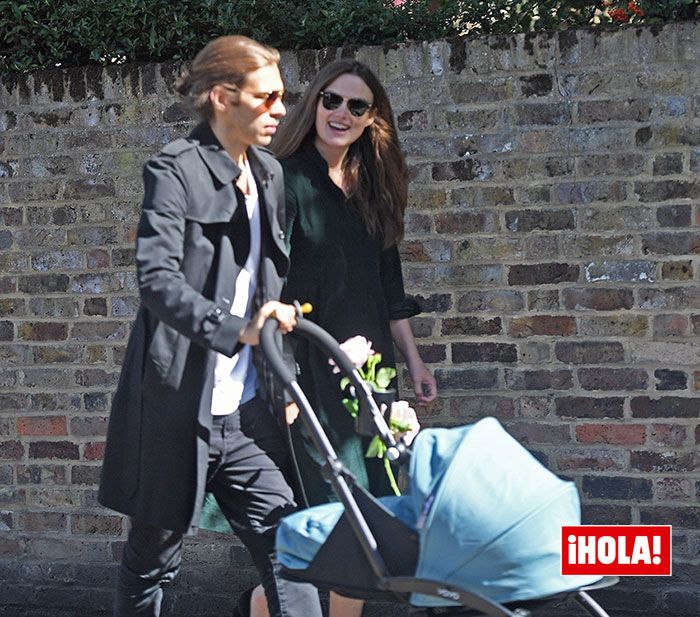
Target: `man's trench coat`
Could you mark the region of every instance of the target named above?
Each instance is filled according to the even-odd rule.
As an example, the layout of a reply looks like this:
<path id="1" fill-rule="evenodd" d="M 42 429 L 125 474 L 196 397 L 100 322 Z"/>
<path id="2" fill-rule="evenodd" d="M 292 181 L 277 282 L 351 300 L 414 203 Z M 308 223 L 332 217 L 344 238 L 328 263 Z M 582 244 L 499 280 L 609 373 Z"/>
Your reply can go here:
<path id="1" fill-rule="evenodd" d="M 192 531 L 198 524 L 206 478 L 215 352 L 231 356 L 239 350 L 238 336 L 245 320 L 229 314 L 237 277 L 246 257 L 235 259 L 230 223 L 238 205 L 233 182 L 241 172 L 221 146 L 207 123 L 202 123 L 187 138 L 173 141 L 147 163 L 144 170 L 145 199 L 138 229 L 136 257 L 141 302 L 131 334 L 111 412 L 99 494 L 100 504 L 160 527 L 183 532 Z M 284 187 L 281 167 L 268 151 L 251 146 L 247 153 L 259 192 L 262 218 L 262 252 L 260 270 L 263 300 L 278 299 L 289 264 L 284 243 Z M 269 395 L 279 413 L 284 400 L 278 395 Z M 259 368 L 259 381 L 268 372 Z"/>

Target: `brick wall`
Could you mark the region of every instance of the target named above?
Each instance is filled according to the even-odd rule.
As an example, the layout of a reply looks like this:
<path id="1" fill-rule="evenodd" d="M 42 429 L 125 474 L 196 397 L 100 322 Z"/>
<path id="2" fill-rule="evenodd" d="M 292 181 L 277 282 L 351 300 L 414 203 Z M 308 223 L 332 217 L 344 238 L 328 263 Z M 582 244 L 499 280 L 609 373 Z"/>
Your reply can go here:
<path id="1" fill-rule="evenodd" d="M 675 565 L 671 579 L 631 579 L 601 598 L 614 615 L 696 616 L 700 610 L 700 458 L 700 179 L 700 24 L 475 38 L 389 48 L 369 48 L 283 54 L 283 70 L 293 103 L 320 63 L 352 53 L 376 69 L 390 92 L 412 174 L 407 237 L 402 247 L 407 285 L 426 310 L 412 322 L 424 357 L 436 371 L 441 398 L 424 412 L 424 424 L 457 424 L 493 414 L 556 473 L 575 479 L 582 493 L 586 522 L 674 524 Z M 97 506 L 95 496 L 110 400 L 137 300 L 133 264 L 133 240 L 142 191 L 140 169 L 148 156 L 191 126 L 169 88 L 180 67 L 166 64 L 48 71 L 0 85 L 0 581 L 0 616 L 100 617 L 108 614 L 114 570 L 126 529 L 123 519 Z M 212 533 L 187 543 L 185 572 L 166 600 L 173 616 L 227 615 L 232 597 L 254 578 L 242 549 Z"/>

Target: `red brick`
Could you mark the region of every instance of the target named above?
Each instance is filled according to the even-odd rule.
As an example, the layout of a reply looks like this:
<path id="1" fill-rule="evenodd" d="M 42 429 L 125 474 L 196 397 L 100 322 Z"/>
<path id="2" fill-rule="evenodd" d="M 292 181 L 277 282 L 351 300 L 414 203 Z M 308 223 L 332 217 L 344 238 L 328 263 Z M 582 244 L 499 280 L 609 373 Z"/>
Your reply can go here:
<path id="1" fill-rule="evenodd" d="M 109 267 L 110 263 L 110 258 L 108 252 L 102 249 L 93 249 L 88 251 L 86 256 L 87 258 L 87 269 L 101 268 L 105 268 Z"/>
<path id="2" fill-rule="evenodd" d="M 620 391 L 641 390 L 646 389 L 648 382 L 648 376 L 645 370 L 641 369 L 617 369 L 606 367 L 599 368 L 582 368 L 578 370 L 579 381 L 583 389 L 593 391 Z"/>
<path id="3" fill-rule="evenodd" d="M 517 416 L 524 418 L 546 418 L 551 414 L 554 408 L 554 402 L 550 396 L 518 396 Z"/>
<path id="4" fill-rule="evenodd" d="M 20 332 L 20 338 L 25 340 L 40 341 L 57 341 L 66 340 L 68 335 L 68 326 L 66 323 L 54 322 L 34 322 L 32 323 L 25 323 L 21 325 Z"/>
<path id="5" fill-rule="evenodd" d="M 95 485 L 99 483 L 100 477 L 100 466 L 76 465 L 72 467 L 71 474 L 71 484 L 84 485 Z"/>
<path id="6" fill-rule="evenodd" d="M 647 506 L 640 507 L 640 523 L 647 525 L 651 524 L 664 525 L 672 525 L 675 527 L 696 530 L 700 528 L 700 507 Z"/>
<path id="7" fill-rule="evenodd" d="M 19 485 L 26 484 L 56 485 L 64 485 L 66 482 L 66 467 L 61 465 L 17 465 L 17 482 Z"/>
<path id="8" fill-rule="evenodd" d="M 692 453 L 640 451 L 632 451 L 630 457 L 630 463 L 632 468 L 640 471 L 657 473 L 662 472 L 692 472 L 696 470 L 697 464 Z"/>
<path id="9" fill-rule="evenodd" d="M 71 533 L 82 535 L 98 535 L 117 536 L 121 534 L 122 530 L 122 518 L 118 516 L 100 515 L 83 515 L 75 514 L 71 516 Z"/>
<path id="10" fill-rule="evenodd" d="M 584 496 L 592 498 L 597 498 L 611 500 L 649 500 L 652 496 L 652 484 L 651 480 L 637 477 L 603 476 L 599 476 L 585 475 L 582 481 L 582 488 Z"/>
<path id="11" fill-rule="evenodd" d="M 67 435 L 67 420 L 65 416 L 45 416 L 43 417 L 30 416 L 17 418 L 17 431 L 19 435 L 37 435 L 56 436 Z"/>
<path id="12" fill-rule="evenodd" d="M 525 337 L 537 335 L 558 336 L 571 336 L 577 333 L 575 318 L 567 316 L 537 315 L 532 316 L 513 318 L 510 323 L 509 330 L 510 336 L 517 337 Z"/>
<path id="13" fill-rule="evenodd" d="M 598 342 L 594 341 L 576 342 L 570 342 L 558 342 L 555 346 L 555 354 L 558 360 L 565 363 L 580 364 L 603 364 L 620 362 L 624 360 L 624 349 L 621 343 L 617 342 Z"/>
<path id="14" fill-rule="evenodd" d="M 18 460 L 22 458 L 24 454 L 24 445 L 20 441 L 14 440 L 8 441 L 0 441 L 0 459 L 13 460 Z"/>
<path id="15" fill-rule="evenodd" d="M 468 317 L 460 317 L 446 318 L 442 320 L 441 331 L 441 335 L 493 335 L 500 334 L 502 330 L 500 317 L 496 317 L 491 319 L 486 319 L 478 317 L 466 316 Z"/>
<path id="16" fill-rule="evenodd" d="M 620 397 L 607 397 L 603 398 L 581 397 L 562 397 L 556 399 L 556 414 L 561 417 L 604 418 L 604 417 L 615 418 L 622 418 L 624 409 L 624 398 Z"/>
<path id="17" fill-rule="evenodd" d="M 562 444 L 570 442 L 569 425 L 553 425 L 548 422 L 544 423 L 526 422 L 516 422 L 514 423 L 508 423 L 507 428 L 514 438 L 525 444 Z"/>
<path id="18" fill-rule="evenodd" d="M 652 424 L 650 431 L 650 442 L 657 445 L 677 447 L 682 445 L 686 442 L 687 436 L 687 427 L 682 425 L 670 424 Z"/>
<path id="19" fill-rule="evenodd" d="M 689 398 L 668 396 L 655 399 L 648 397 L 634 397 L 631 401 L 631 409 L 633 417 L 644 418 L 657 418 L 674 417 L 695 418 L 700 417 L 700 398 L 696 397 Z"/>
<path id="20" fill-rule="evenodd" d="M 452 361 L 455 363 L 495 362 L 502 363 L 513 363 L 517 361 L 517 351 L 515 345 L 502 343 L 452 343 Z"/>
<path id="21" fill-rule="evenodd" d="M 105 446 L 105 442 L 91 442 L 84 445 L 84 459 L 89 460 L 102 460 L 104 456 Z"/>
<path id="22" fill-rule="evenodd" d="M 446 361 L 447 346 L 443 344 L 427 344 L 423 345 L 419 344 L 417 347 L 421 359 L 426 363 L 438 363 Z M 114 374 L 115 379 L 114 383 L 115 387 L 119 376 L 118 374 Z"/>
<path id="23" fill-rule="evenodd" d="M 452 306 L 452 296 L 449 294 L 440 294 L 436 293 L 426 297 L 421 295 L 414 296 L 420 307 L 423 312 L 435 312 L 442 313 L 448 311 Z"/>
<path id="24" fill-rule="evenodd" d="M 565 308 L 574 310 L 589 309 L 603 311 L 610 311 L 624 309 L 630 309 L 633 305 L 633 294 L 631 290 L 627 289 L 610 289 L 588 288 L 582 288 L 578 289 L 564 289 L 563 294 Z"/>
<path id="25" fill-rule="evenodd" d="M 563 263 L 545 263 L 541 264 L 515 265 L 509 267 L 508 278 L 508 285 L 529 285 L 556 284 L 564 282 L 577 282 L 579 275 L 579 266 Z"/>
<path id="26" fill-rule="evenodd" d="M 75 417 L 70 420 L 70 435 L 93 437 L 106 435 L 108 421 L 106 417 L 96 416 L 91 416 L 87 417 Z"/>
<path id="27" fill-rule="evenodd" d="M 654 489 L 655 499 L 661 501 L 670 501 L 677 500 L 684 501 L 694 499 L 693 482 L 687 479 L 675 478 L 661 478 L 654 480 Z"/>
<path id="28" fill-rule="evenodd" d="M 55 512 L 22 512 L 19 516 L 20 525 L 23 530 L 31 532 L 62 531 L 66 529 L 67 514 Z"/>
<path id="29" fill-rule="evenodd" d="M 559 471 L 582 470 L 599 471 L 617 471 L 625 469 L 626 465 L 626 453 L 619 451 L 607 451 L 601 448 L 596 450 L 586 447 L 585 449 L 579 450 L 569 450 L 562 452 L 557 452 L 555 455 L 556 466 Z"/>
<path id="30" fill-rule="evenodd" d="M 583 424 L 576 427 L 576 440 L 581 443 L 591 444 L 602 443 L 621 445 L 640 445 L 646 442 L 646 425 L 624 424 Z"/>
<path id="31" fill-rule="evenodd" d="M 454 397 L 449 399 L 450 405 L 450 416 L 466 420 L 473 420 L 482 418 L 486 416 L 494 416 L 500 418 L 510 418 L 514 416 L 515 403 L 513 399 L 496 396 L 469 396 L 465 397 Z"/>
<path id="32" fill-rule="evenodd" d="M 33 459 L 58 459 L 75 460 L 79 459 L 79 454 L 78 445 L 74 443 L 66 441 L 43 441 L 39 442 L 34 442 L 29 444 L 29 456 Z"/>
<path id="33" fill-rule="evenodd" d="M 573 388 L 573 373 L 569 370 L 557 370 L 553 371 L 543 370 L 523 370 L 519 371 L 508 369 L 505 374 L 506 386 L 511 390 L 567 390 Z"/>
<path id="34" fill-rule="evenodd" d="M 591 525 L 595 524 L 600 525 L 626 525 L 633 523 L 631 508 L 628 506 L 622 506 L 612 505 L 608 503 L 604 504 L 588 504 L 584 503 L 582 506 L 582 523 Z"/>
<path id="35" fill-rule="evenodd" d="M 653 327 L 654 335 L 658 337 L 671 336 L 683 336 L 687 334 L 689 325 L 688 319 L 686 315 L 676 314 L 668 315 L 656 315 L 653 319 Z"/>

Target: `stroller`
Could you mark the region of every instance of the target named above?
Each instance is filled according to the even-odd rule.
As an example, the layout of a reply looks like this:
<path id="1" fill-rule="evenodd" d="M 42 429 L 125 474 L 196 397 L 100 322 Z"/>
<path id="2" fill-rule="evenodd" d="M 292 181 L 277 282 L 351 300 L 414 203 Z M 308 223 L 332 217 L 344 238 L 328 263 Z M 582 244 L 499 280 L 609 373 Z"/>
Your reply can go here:
<path id="1" fill-rule="evenodd" d="M 326 460 L 325 473 L 340 501 L 305 509 L 283 519 L 277 531 L 277 554 L 286 576 L 352 597 L 406 603 L 414 615 L 486 615 L 490 617 L 525 617 L 546 604 L 572 597 L 594 617 L 610 617 L 587 592 L 616 584 L 617 577 L 560 575 L 561 526 L 580 523 L 580 508 L 576 486 L 553 475 L 510 436 L 495 418 L 486 418 L 474 424 L 450 429 L 423 429 L 415 439 L 411 452 L 401 440 L 395 440 L 369 389 L 334 338 L 299 312 L 299 322 L 294 333 L 304 337 L 324 352 L 351 381 L 359 401 L 358 425 L 361 432 L 378 434 L 387 446 L 387 457 L 398 463 L 409 462 L 409 494 L 401 496 L 375 498 L 357 484 L 338 458 L 294 375 L 286 367 L 275 338 L 280 336 L 274 319 L 268 319 L 261 333 L 261 347 L 272 368 L 300 408 L 302 417 L 316 448 Z"/>

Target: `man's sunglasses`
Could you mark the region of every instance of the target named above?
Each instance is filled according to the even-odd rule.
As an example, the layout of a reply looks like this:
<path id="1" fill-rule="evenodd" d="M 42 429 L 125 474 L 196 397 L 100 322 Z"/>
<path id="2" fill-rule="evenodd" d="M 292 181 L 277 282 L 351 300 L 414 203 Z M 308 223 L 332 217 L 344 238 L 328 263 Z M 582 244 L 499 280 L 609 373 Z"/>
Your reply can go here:
<path id="1" fill-rule="evenodd" d="M 283 101 L 285 93 L 285 90 L 275 90 L 267 92 L 253 92 L 248 90 L 244 90 L 235 86 L 231 86 L 222 84 L 223 88 L 231 92 L 246 92 L 253 95 L 256 98 L 260 99 L 265 107 L 272 107 L 277 100 Z"/>
<path id="2" fill-rule="evenodd" d="M 344 101 L 347 101 L 347 110 L 355 117 L 362 117 L 373 105 L 363 99 L 355 98 L 346 98 L 332 92 L 326 91 L 321 91 L 320 94 L 322 104 L 325 109 L 330 110 L 338 109 Z"/>

